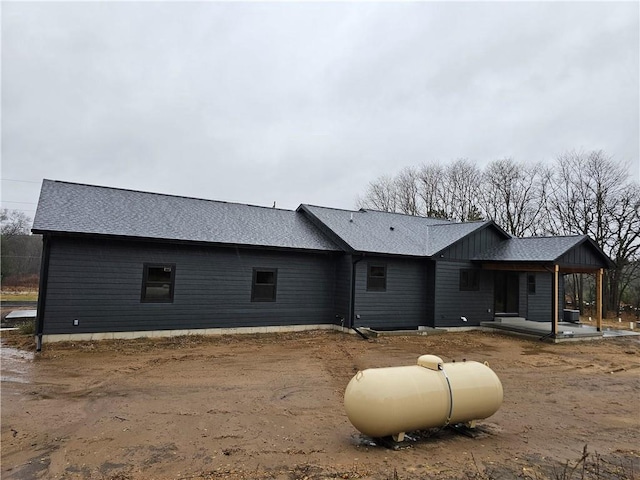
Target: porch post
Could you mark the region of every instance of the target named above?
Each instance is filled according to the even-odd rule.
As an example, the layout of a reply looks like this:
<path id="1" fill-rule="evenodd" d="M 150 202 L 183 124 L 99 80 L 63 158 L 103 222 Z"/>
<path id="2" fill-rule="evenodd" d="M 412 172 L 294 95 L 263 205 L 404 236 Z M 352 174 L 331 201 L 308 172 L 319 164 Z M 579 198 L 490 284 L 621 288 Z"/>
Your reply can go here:
<path id="1" fill-rule="evenodd" d="M 602 331 L 602 290 L 603 268 L 599 268 L 596 274 L 596 313 L 597 331 Z"/>
<path id="2" fill-rule="evenodd" d="M 553 317 L 552 326 L 552 334 L 555 336 L 558 332 L 559 305 L 559 266 L 554 264 L 553 285 L 553 296 L 552 313 Z"/>

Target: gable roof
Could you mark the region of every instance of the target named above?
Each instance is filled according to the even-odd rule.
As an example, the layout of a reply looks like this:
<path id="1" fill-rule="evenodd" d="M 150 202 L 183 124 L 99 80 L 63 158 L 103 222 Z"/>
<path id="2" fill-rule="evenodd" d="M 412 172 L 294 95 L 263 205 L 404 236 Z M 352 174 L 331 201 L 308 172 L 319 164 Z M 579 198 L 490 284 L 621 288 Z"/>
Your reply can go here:
<path id="1" fill-rule="evenodd" d="M 104 235 L 126 237 L 269 247 L 327 251 L 338 251 L 337 247 L 305 218 L 294 211 L 121 189 L 49 180 L 44 179 L 32 230 L 35 234 L 48 232 Z"/>
<path id="2" fill-rule="evenodd" d="M 49 180 L 44 179 L 32 231 L 38 233 L 80 234 L 132 238 L 319 251 L 339 251 L 420 257 L 432 257 L 472 234 L 486 228 L 494 228 L 505 240 L 472 259 L 477 261 L 494 262 L 574 263 L 581 261 L 611 269 L 612 262 L 588 235 L 572 236 L 513 238 L 492 221 L 456 223 L 445 220 L 368 210 L 351 211 L 303 204 L 295 211 L 170 195 Z M 579 252 L 582 256 L 579 260 L 575 255 Z"/>
<path id="3" fill-rule="evenodd" d="M 576 235 L 572 236 L 538 237 L 513 238 L 509 239 L 473 258 L 475 260 L 497 262 L 556 262 L 571 250 L 585 243 L 595 250 L 598 256 L 602 257 L 601 260 L 610 268 L 612 262 L 593 241 L 586 235 Z"/>
<path id="4" fill-rule="evenodd" d="M 369 210 L 351 211 L 303 204 L 297 210 L 303 212 L 336 243 L 349 251 L 410 256 L 432 256 L 468 235 L 487 226 L 496 224 L 490 221 L 459 223 L 453 223 L 446 220 Z"/>

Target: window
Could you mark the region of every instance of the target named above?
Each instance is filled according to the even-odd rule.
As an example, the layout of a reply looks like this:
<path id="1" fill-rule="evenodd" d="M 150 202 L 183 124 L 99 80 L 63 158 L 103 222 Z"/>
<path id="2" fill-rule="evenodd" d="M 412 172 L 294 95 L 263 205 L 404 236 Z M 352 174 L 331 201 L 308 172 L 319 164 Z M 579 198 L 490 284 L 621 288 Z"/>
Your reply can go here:
<path id="1" fill-rule="evenodd" d="M 527 290 L 529 294 L 535 294 L 536 292 L 536 276 L 533 274 L 528 274 L 527 277 Z"/>
<path id="2" fill-rule="evenodd" d="M 271 302 L 276 301 L 277 279 L 277 269 L 262 269 L 254 268 L 253 271 L 252 292 L 251 299 L 252 302 Z"/>
<path id="3" fill-rule="evenodd" d="M 367 283 L 367 291 L 386 291 L 386 265 L 374 264 L 368 264 Z"/>
<path id="4" fill-rule="evenodd" d="M 460 269 L 459 286 L 459 291 L 475 291 L 479 290 L 479 270 L 473 269 Z"/>
<path id="5" fill-rule="evenodd" d="M 144 264 L 143 269 L 143 279 L 141 297 L 141 302 L 150 303 L 169 303 L 173 302 L 175 264 Z"/>

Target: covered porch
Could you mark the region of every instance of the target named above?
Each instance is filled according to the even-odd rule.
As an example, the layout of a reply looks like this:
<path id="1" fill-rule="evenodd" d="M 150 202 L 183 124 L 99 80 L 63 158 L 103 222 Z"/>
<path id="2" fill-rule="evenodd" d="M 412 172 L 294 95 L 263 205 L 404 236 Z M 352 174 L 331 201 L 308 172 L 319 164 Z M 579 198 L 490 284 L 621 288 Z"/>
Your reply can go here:
<path id="1" fill-rule="evenodd" d="M 496 280 L 494 288 L 495 301 L 494 320 L 480 323 L 484 327 L 518 334 L 534 336 L 553 341 L 561 341 L 619 335 L 619 330 L 614 333 L 603 330 L 603 281 L 604 269 L 612 267 L 612 262 L 593 241 L 586 236 L 573 237 L 537 237 L 518 239 L 506 242 L 497 249 L 478 259 L 482 269 L 492 271 Z M 581 323 L 577 312 L 565 310 L 564 287 L 564 276 L 577 273 L 595 275 L 595 307 L 593 320 L 588 323 Z M 527 288 L 531 289 L 533 279 L 533 293 L 535 294 L 535 278 L 544 278 L 547 286 L 544 292 L 537 292 L 536 302 L 538 315 L 533 315 L 530 305 L 533 301 L 528 297 L 523 300 L 518 297 L 519 290 L 527 292 Z M 523 276 L 527 285 L 521 286 L 517 280 Z M 541 304 L 545 313 L 541 317 L 539 313 Z M 504 312 L 499 311 L 504 306 Z"/>

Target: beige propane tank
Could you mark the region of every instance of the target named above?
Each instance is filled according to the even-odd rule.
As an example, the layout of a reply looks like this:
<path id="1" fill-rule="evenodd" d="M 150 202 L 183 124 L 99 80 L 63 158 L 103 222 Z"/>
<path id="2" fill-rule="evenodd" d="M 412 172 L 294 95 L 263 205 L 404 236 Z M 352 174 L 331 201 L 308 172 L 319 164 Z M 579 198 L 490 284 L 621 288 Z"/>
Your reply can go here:
<path id="1" fill-rule="evenodd" d="M 364 434 L 373 437 L 383 437 L 391 435 L 397 440 L 402 441 L 405 432 L 462 423 L 469 423 L 492 416 L 499 408 L 503 399 L 503 390 L 499 378 L 487 365 L 473 361 L 445 363 L 438 356 L 424 355 L 418 358 L 417 365 L 409 366 L 368 369 L 358 372 L 351 380 L 345 389 L 344 402 L 347 415 L 354 427 Z"/>

